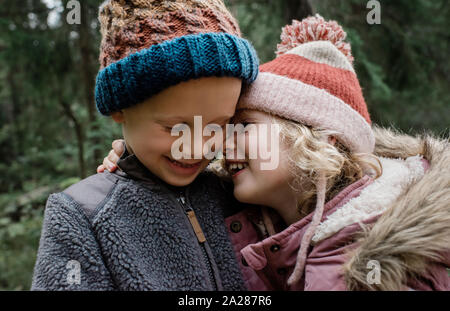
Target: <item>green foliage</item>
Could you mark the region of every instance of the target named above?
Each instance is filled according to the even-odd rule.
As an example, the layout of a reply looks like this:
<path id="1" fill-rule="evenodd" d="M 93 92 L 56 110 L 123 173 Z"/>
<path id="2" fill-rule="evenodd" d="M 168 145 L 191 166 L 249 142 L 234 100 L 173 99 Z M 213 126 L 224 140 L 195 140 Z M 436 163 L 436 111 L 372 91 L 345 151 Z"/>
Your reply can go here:
<path id="1" fill-rule="evenodd" d="M 0 206 L 6 206 L 0 212 L 0 289 L 7 290 L 26 290 L 30 289 L 32 273 L 36 257 L 36 253 L 40 236 L 43 216 L 42 213 L 43 207 L 50 192 L 50 187 L 36 191 L 33 195 L 16 193 L 12 194 L 0 194 Z"/>
<path id="2" fill-rule="evenodd" d="M 258 53 L 261 63 L 269 61 L 275 57 L 276 46 L 279 41 L 281 28 L 284 24 L 282 17 L 283 1 L 276 0 L 278 1 L 229 1 L 227 3 L 230 7 L 233 14 L 237 19 L 243 35 L 246 38 L 251 41 Z"/>
<path id="3" fill-rule="evenodd" d="M 316 10 L 326 18 L 338 20 L 347 32 L 355 59 L 355 67 L 367 101 L 373 122 L 385 126 L 394 126 L 404 131 L 416 133 L 430 130 L 438 134 L 448 135 L 450 123 L 450 95 L 448 91 L 450 76 L 450 66 L 447 61 L 449 36 L 447 30 L 450 25 L 450 6 L 446 0 L 426 1 L 381 1 L 381 25 L 369 25 L 366 21 L 366 14 L 370 11 L 365 8 L 366 0 L 339 1 L 337 6 L 330 7 L 330 1 L 316 1 Z"/>
<path id="4" fill-rule="evenodd" d="M 39 212 L 24 218 L 17 222 L 10 223 L 8 218 L 0 218 L 0 288 L 6 290 L 29 290 L 31 283 L 32 272 L 36 258 L 36 253 L 39 241 L 42 223 L 42 217 L 40 211 Z"/>

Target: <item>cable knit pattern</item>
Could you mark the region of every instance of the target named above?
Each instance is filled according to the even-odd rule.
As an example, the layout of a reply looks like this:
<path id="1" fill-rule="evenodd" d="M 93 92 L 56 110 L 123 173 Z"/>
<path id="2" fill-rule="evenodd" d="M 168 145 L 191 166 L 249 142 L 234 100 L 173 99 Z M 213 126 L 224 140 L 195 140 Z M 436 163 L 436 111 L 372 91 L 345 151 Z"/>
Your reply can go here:
<path id="1" fill-rule="evenodd" d="M 160 184 L 139 181 L 121 177 L 106 172 L 94 175 L 49 198 L 46 208 L 42 234 L 33 278 L 32 289 L 37 290 L 211 290 L 215 287 L 211 284 L 206 261 L 202 254 L 201 247 L 181 206 L 177 203 L 175 194 Z M 224 211 L 239 207 L 230 193 L 221 188 L 219 179 L 211 173 L 202 173 L 190 187 L 187 198 L 195 211 L 207 239 L 205 247 L 211 258 L 213 272 L 216 276 L 217 288 L 221 290 L 245 290 L 242 278 L 224 222 Z M 70 260 L 77 260 L 81 266 L 81 275 L 80 284 L 71 284 L 66 280 L 70 269 L 66 266 Z M 107 188 L 111 189 L 98 199 L 99 204 L 87 210 L 87 206 L 82 204 L 84 198 Z"/>
<path id="2" fill-rule="evenodd" d="M 108 115 L 115 111 L 130 107 L 158 93 L 166 88 L 191 79 L 214 76 L 222 77 L 226 76 L 240 78 L 246 83 L 251 83 L 257 76 L 259 63 L 255 50 L 247 40 L 241 38 L 238 25 L 221 0 L 129 0 L 107 0 L 99 8 L 100 29 L 102 36 L 99 59 L 101 67 L 96 79 L 95 98 L 98 111 L 104 115 Z"/>
<path id="3" fill-rule="evenodd" d="M 101 69 L 116 61 L 140 50 L 187 34 L 196 34 L 206 32 L 223 32 L 238 36 L 242 35 L 236 21 L 228 11 L 221 0 L 179 0 L 175 1 L 163 0 L 133 0 L 129 1 L 117 0 L 106 0 L 99 8 L 99 19 L 102 38 L 100 52 L 100 59 Z"/>
<path id="4" fill-rule="evenodd" d="M 229 33 L 238 36 L 240 35 L 237 25 L 226 17 L 219 17 L 212 9 L 196 9 L 192 12 L 182 11 L 176 11 L 163 13 L 159 19 L 153 19 L 147 18 L 139 21 L 135 24 L 128 24 L 121 28 L 118 28 L 116 32 L 107 35 L 101 43 L 100 56 L 99 60 L 101 65 L 101 69 L 131 54 L 156 44 L 189 34 L 208 33 L 206 32 Z"/>

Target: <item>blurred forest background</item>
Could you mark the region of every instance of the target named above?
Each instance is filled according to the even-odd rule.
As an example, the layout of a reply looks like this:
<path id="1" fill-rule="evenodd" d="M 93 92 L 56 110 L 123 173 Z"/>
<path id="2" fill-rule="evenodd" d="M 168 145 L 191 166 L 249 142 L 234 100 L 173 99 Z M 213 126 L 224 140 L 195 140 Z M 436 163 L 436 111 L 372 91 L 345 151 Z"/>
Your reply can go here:
<path id="1" fill-rule="evenodd" d="M 97 11 L 101 0 L 81 0 L 81 24 L 69 24 L 66 19 L 72 8 L 67 8 L 68 0 L 26 0 L 12 1 L 0 0 L 0 224 L 0 289 L 20 290 L 29 289 L 39 238 L 45 201 L 49 194 L 61 190 L 80 179 L 95 173 L 96 168 L 110 149 L 112 140 L 121 136 L 120 127 L 96 112 L 94 101 L 94 84 L 99 65 L 97 60 L 100 38 Z M 328 19 L 335 19 L 344 26 L 355 57 L 355 65 L 373 121 L 384 126 L 394 126 L 408 133 L 415 133 L 429 130 L 438 135 L 448 136 L 450 121 L 450 65 L 448 61 L 450 36 L 450 5 L 448 0 L 412 0 L 381 1 L 381 25 L 369 25 L 366 20 L 369 9 L 366 0 L 227 0 L 227 5 L 239 21 L 243 33 L 255 46 L 262 62 L 272 60 L 279 38 L 281 27 L 295 19 L 318 13 Z"/>

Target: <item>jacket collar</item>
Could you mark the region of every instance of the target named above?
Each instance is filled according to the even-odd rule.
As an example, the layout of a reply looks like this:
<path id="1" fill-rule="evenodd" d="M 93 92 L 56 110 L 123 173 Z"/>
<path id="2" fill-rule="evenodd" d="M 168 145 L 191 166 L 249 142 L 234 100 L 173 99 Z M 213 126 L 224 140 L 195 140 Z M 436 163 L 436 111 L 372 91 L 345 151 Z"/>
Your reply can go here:
<path id="1" fill-rule="evenodd" d="M 135 154 L 130 154 L 125 145 L 125 151 L 117 162 L 118 170 L 116 170 L 116 173 L 121 176 L 130 178 L 144 183 L 154 189 L 163 187 L 168 189 L 174 192 L 178 193 L 185 190 L 188 186 L 183 187 L 179 187 L 173 186 L 165 182 L 153 173 L 143 164 L 139 160 Z"/>

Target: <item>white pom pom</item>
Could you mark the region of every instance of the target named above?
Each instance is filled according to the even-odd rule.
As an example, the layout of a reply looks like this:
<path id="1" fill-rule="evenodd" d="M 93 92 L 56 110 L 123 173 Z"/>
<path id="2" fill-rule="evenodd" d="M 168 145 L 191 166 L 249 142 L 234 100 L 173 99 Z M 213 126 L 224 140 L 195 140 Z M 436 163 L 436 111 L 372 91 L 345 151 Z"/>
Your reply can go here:
<path id="1" fill-rule="evenodd" d="M 314 16 L 306 18 L 301 21 L 293 20 L 293 24 L 283 27 L 281 37 L 281 43 L 277 45 L 276 55 L 279 56 L 296 47 L 303 43 L 317 41 L 328 41 L 335 45 L 347 58 L 352 64 L 354 59 L 351 53 L 351 48 L 349 43 L 345 42 L 347 35 L 341 26 L 334 21 L 325 21 L 321 15 L 317 14 Z"/>

